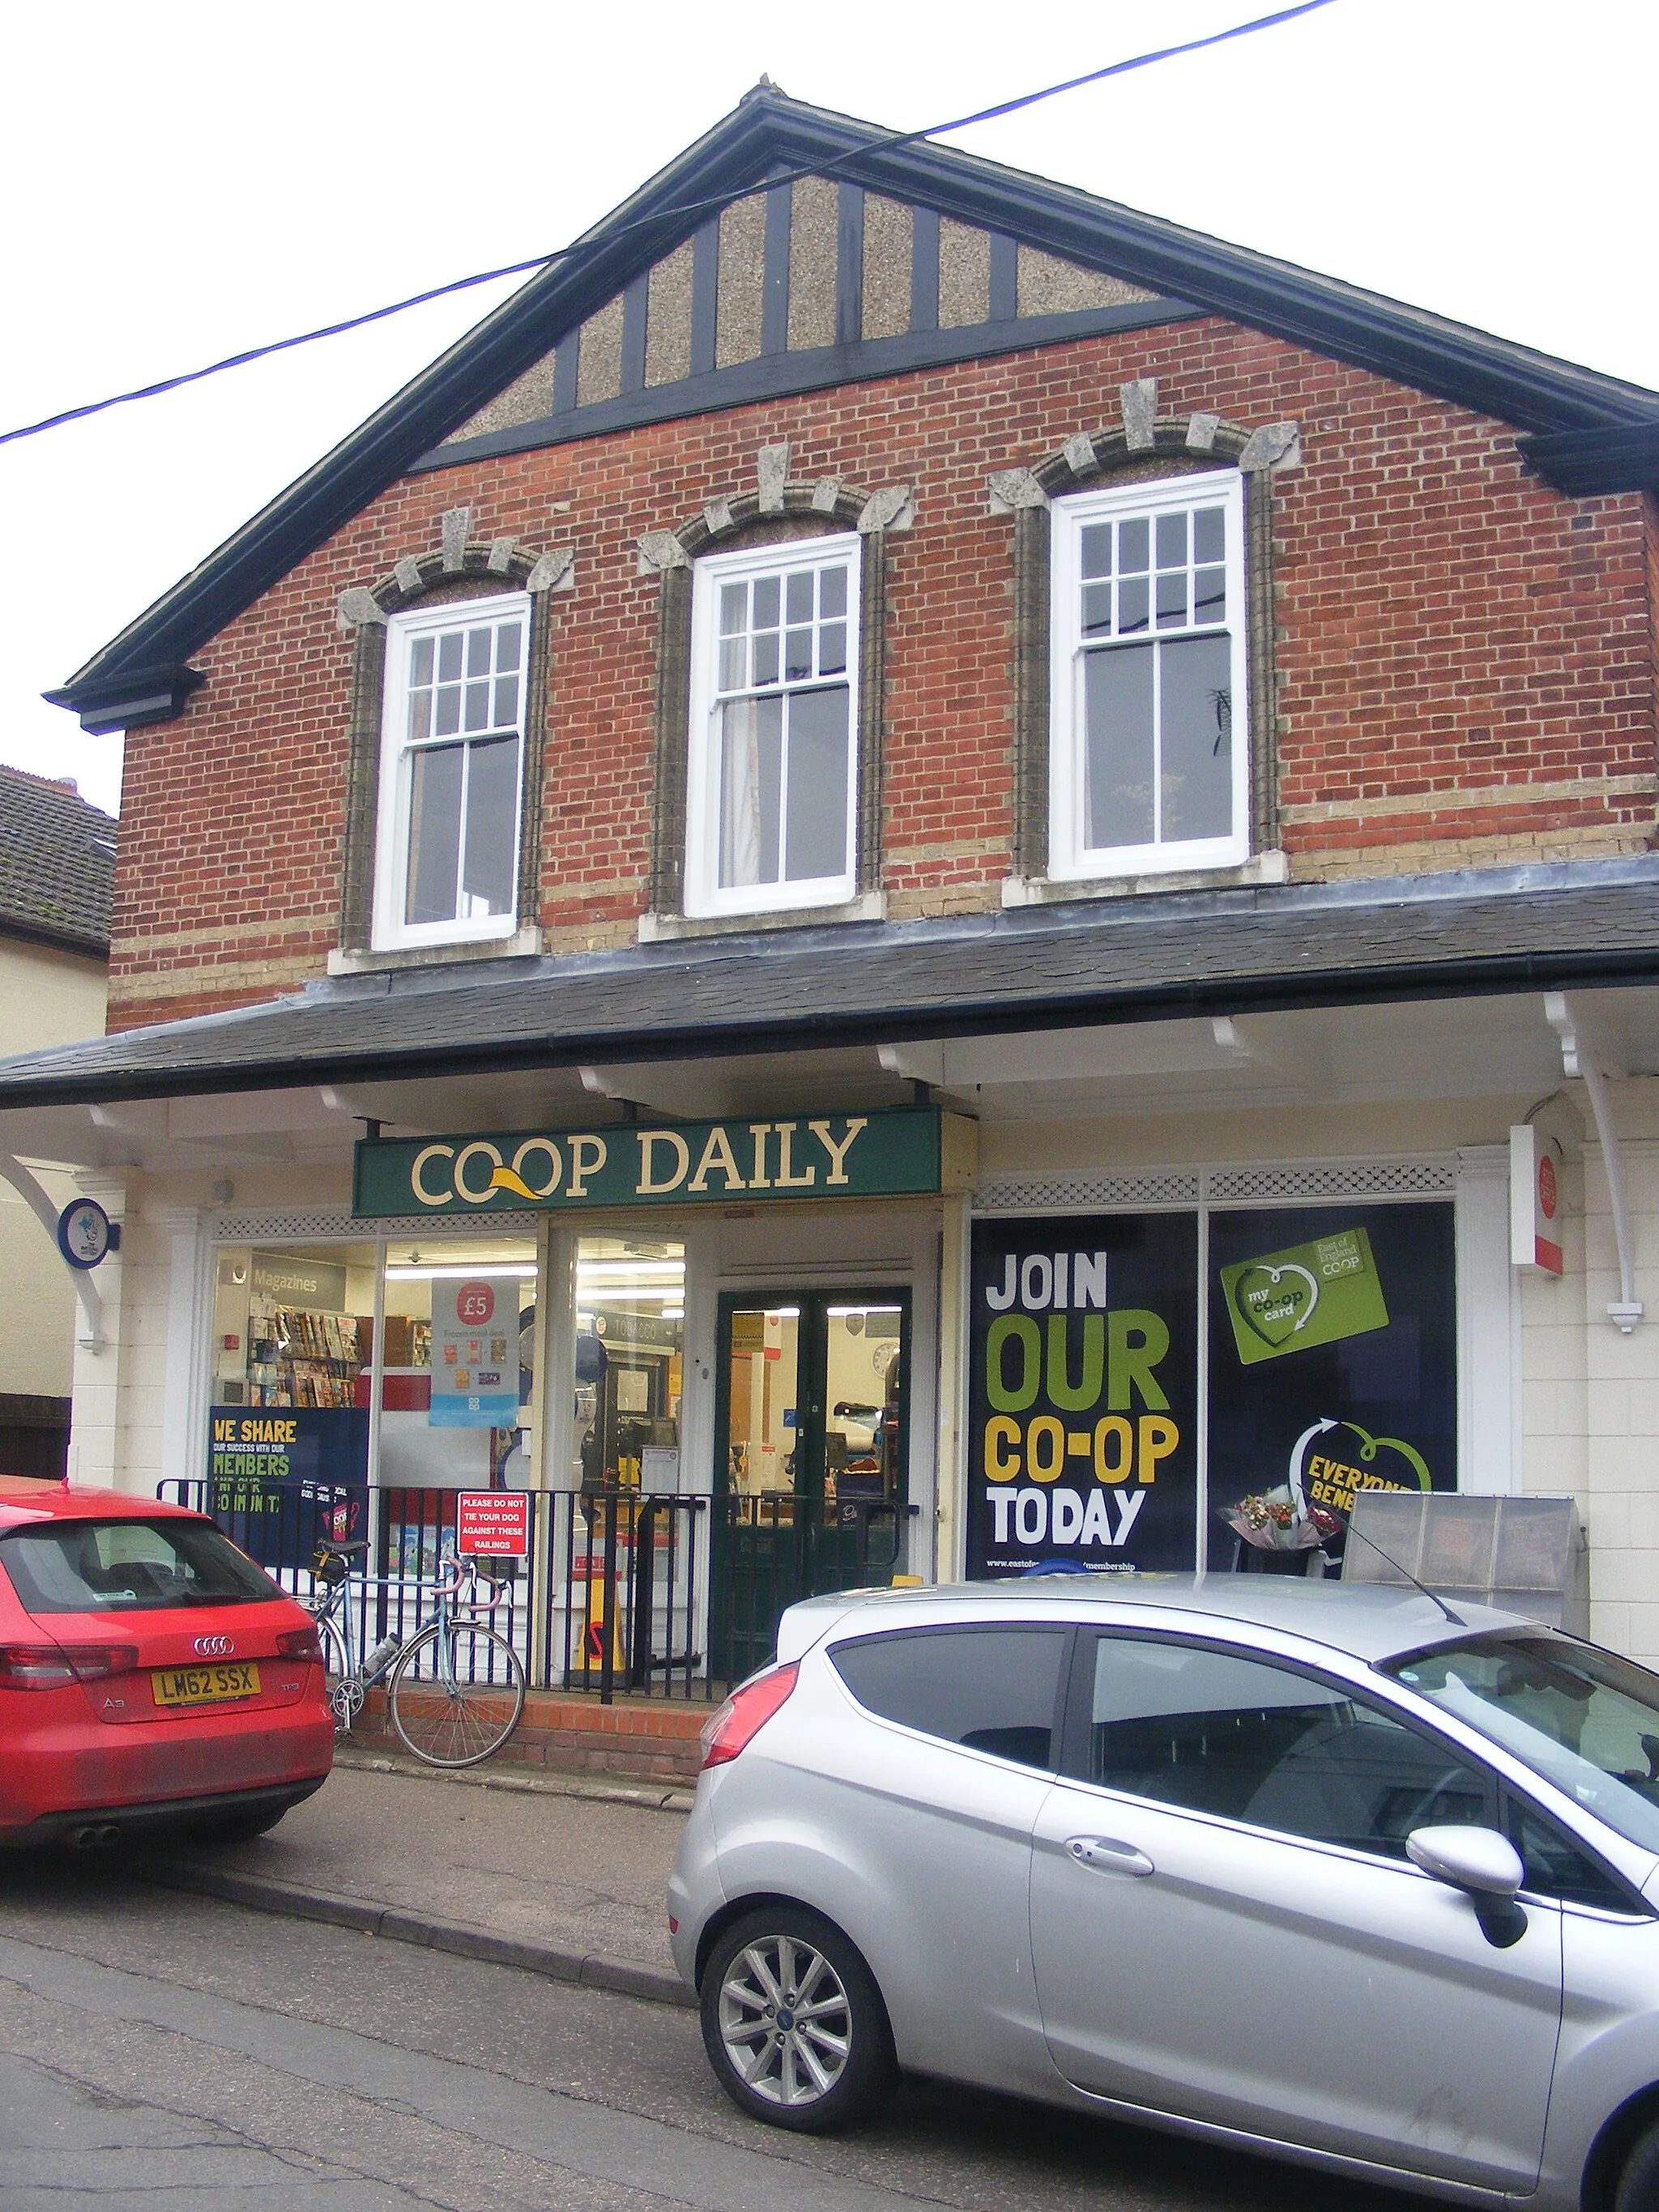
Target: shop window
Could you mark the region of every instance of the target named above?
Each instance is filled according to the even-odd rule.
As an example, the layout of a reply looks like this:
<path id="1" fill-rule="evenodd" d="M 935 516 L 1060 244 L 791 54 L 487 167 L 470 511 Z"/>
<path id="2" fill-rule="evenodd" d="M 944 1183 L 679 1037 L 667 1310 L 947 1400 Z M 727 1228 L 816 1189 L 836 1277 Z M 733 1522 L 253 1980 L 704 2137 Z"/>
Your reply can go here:
<path id="1" fill-rule="evenodd" d="M 855 895 L 858 877 L 860 539 L 849 535 L 804 540 L 698 561 L 694 577 L 686 812 L 685 912 L 704 917 L 846 902 Z"/>
<path id="2" fill-rule="evenodd" d="M 376 1246 L 343 1243 L 273 1249 L 226 1245 L 218 1253 L 214 1304 L 212 1379 L 204 1466 L 207 1507 L 239 1546 L 274 1571 L 292 1573 L 321 1539 L 360 1540 L 367 1534 L 370 1378 L 374 1349 Z"/>
<path id="3" fill-rule="evenodd" d="M 860 1640 L 833 1646 L 831 1661 L 854 1698 L 869 1711 L 925 1735 L 1042 1770 L 1051 1767 L 1056 1701 L 1068 1632 L 1039 1628 L 989 1628 L 918 1632 Z"/>
<path id="4" fill-rule="evenodd" d="M 685 1254 L 684 1244 L 657 1239 L 615 1236 L 581 1238 L 577 1249 L 574 1418 L 570 1440 L 568 1487 L 577 1491 L 633 1490 L 645 1496 L 681 1492 L 680 1418 L 684 1372 Z"/>
<path id="5" fill-rule="evenodd" d="M 505 1237 L 421 1247 L 395 1243 L 386 1249 L 384 1291 L 384 1364 L 377 1480 L 383 1495 L 387 1554 L 395 1571 L 428 1574 L 453 1544 L 453 1493 L 459 1491 L 534 1488 L 532 1401 L 538 1268 L 534 1242 Z"/>
<path id="6" fill-rule="evenodd" d="M 387 626 L 373 941 L 379 948 L 507 937 L 517 928 L 527 665 L 532 610 L 528 594 L 516 593 L 442 604 L 393 617 Z"/>
<path id="7" fill-rule="evenodd" d="M 1140 482 L 1055 501 L 1052 545 L 1048 875 L 1073 878 L 1232 866 L 1249 856 L 1250 773 L 1247 699 L 1243 484 L 1237 471 L 1207 471 L 1153 483 Z"/>

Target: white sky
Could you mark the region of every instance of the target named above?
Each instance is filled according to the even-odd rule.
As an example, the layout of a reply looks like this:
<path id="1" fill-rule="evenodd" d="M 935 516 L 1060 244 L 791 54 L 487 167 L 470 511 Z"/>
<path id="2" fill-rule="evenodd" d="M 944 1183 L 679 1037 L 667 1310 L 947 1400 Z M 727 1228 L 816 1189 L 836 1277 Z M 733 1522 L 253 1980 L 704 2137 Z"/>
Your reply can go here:
<path id="1" fill-rule="evenodd" d="M 895 128 L 916 128 L 1130 54 L 1266 12 L 1267 0 L 1029 0 L 999 6 L 843 0 L 831 11 L 729 0 L 694 8 L 459 9 L 449 1 L 286 0 L 279 9 L 88 0 L 8 15 L 8 125 L 0 141 L 3 289 L 12 339 L 0 354 L 0 428 L 567 242 L 715 120 L 764 70 L 789 94 Z M 1659 76 L 1659 7 L 1634 0 L 1339 0 L 1322 15 L 1061 99 L 949 141 L 1659 387 L 1659 317 L 1651 257 L 1650 93 Z M 99 805 L 118 804 L 120 738 L 94 739 L 39 698 L 504 295 L 501 285 L 0 451 L 0 760 L 79 782 Z"/>

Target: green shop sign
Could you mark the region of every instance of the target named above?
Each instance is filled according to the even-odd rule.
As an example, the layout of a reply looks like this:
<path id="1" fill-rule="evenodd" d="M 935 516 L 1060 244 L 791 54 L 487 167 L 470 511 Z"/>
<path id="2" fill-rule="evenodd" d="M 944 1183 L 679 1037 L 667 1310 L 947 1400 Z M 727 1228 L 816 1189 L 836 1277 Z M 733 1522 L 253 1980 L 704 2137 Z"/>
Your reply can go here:
<path id="1" fill-rule="evenodd" d="M 469 1217 L 532 1206 L 549 1210 L 589 1210 L 672 1203 L 923 1195 L 972 1188 L 978 1127 L 973 1121 L 927 1108 L 793 1118 L 613 1125 L 599 1130 L 540 1130 L 360 1141 L 355 1152 L 353 1212 L 357 1218 L 431 1214 Z"/>

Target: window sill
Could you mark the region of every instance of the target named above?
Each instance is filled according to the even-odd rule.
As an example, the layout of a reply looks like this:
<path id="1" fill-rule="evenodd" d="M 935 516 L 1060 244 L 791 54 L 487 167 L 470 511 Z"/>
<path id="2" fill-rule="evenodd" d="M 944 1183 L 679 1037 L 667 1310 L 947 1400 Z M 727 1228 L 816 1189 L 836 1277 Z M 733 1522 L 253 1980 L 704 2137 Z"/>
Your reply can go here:
<path id="1" fill-rule="evenodd" d="M 1288 880 L 1288 858 L 1283 850 L 1270 850 L 1235 865 L 1217 869 L 1172 871 L 1105 878 L 1009 878 L 1002 885 L 1001 902 L 1005 908 L 1045 905 L 1079 899 L 1121 897 L 1190 890 L 1196 891 L 1281 884 Z"/>
<path id="2" fill-rule="evenodd" d="M 648 914 L 640 917 L 637 941 L 642 944 L 769 930 L 861 922 L 881 922 L 886 920 L 885 894 L 872 891 L 840 904 L 764 909 L 749 913 L 694 918 L 678 915 Z"/>
<path id="3" fill-rule="evenodd" d="M 331 977 L 430 967 L 496 958 L 534 957 L 543 951 L 541 929 L 532 926 L 508 934 L 475 938 L 440 944 L 360 950 L 331 949 L 327 958 L 327 972 Z"/>

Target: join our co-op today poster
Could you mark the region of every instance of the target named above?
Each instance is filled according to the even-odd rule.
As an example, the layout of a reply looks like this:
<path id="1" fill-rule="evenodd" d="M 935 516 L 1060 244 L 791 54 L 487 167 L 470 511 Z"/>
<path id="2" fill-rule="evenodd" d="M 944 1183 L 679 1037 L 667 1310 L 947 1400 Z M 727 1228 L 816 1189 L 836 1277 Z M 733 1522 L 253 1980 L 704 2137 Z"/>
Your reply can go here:
<path id="1" fill-rule="evenodd" d="M 1285 1489 L 1345 1518 L 1358 1488 L 1455 1488 L 1456 1405 L 1454 1229 L 1448 1203 L 1214 1210 L 1208 1218 L 1201 1284 L 1199 1216 L 1178 1212 L 978 1223 L 971 1262 L 969 1573 L 1013 1574 L 1060 1559 L 1096 1571 L 1192 1568 L 1197 1555 L 1200 1510 L 1208 1515 L 1212 1564 L 1231 1560 L 1233 1538 L 1218 1516 L 1244 1497 Z M 1200 1364 L 1200 1298 L 1206 1300 L 1207 1354 Z"/>

